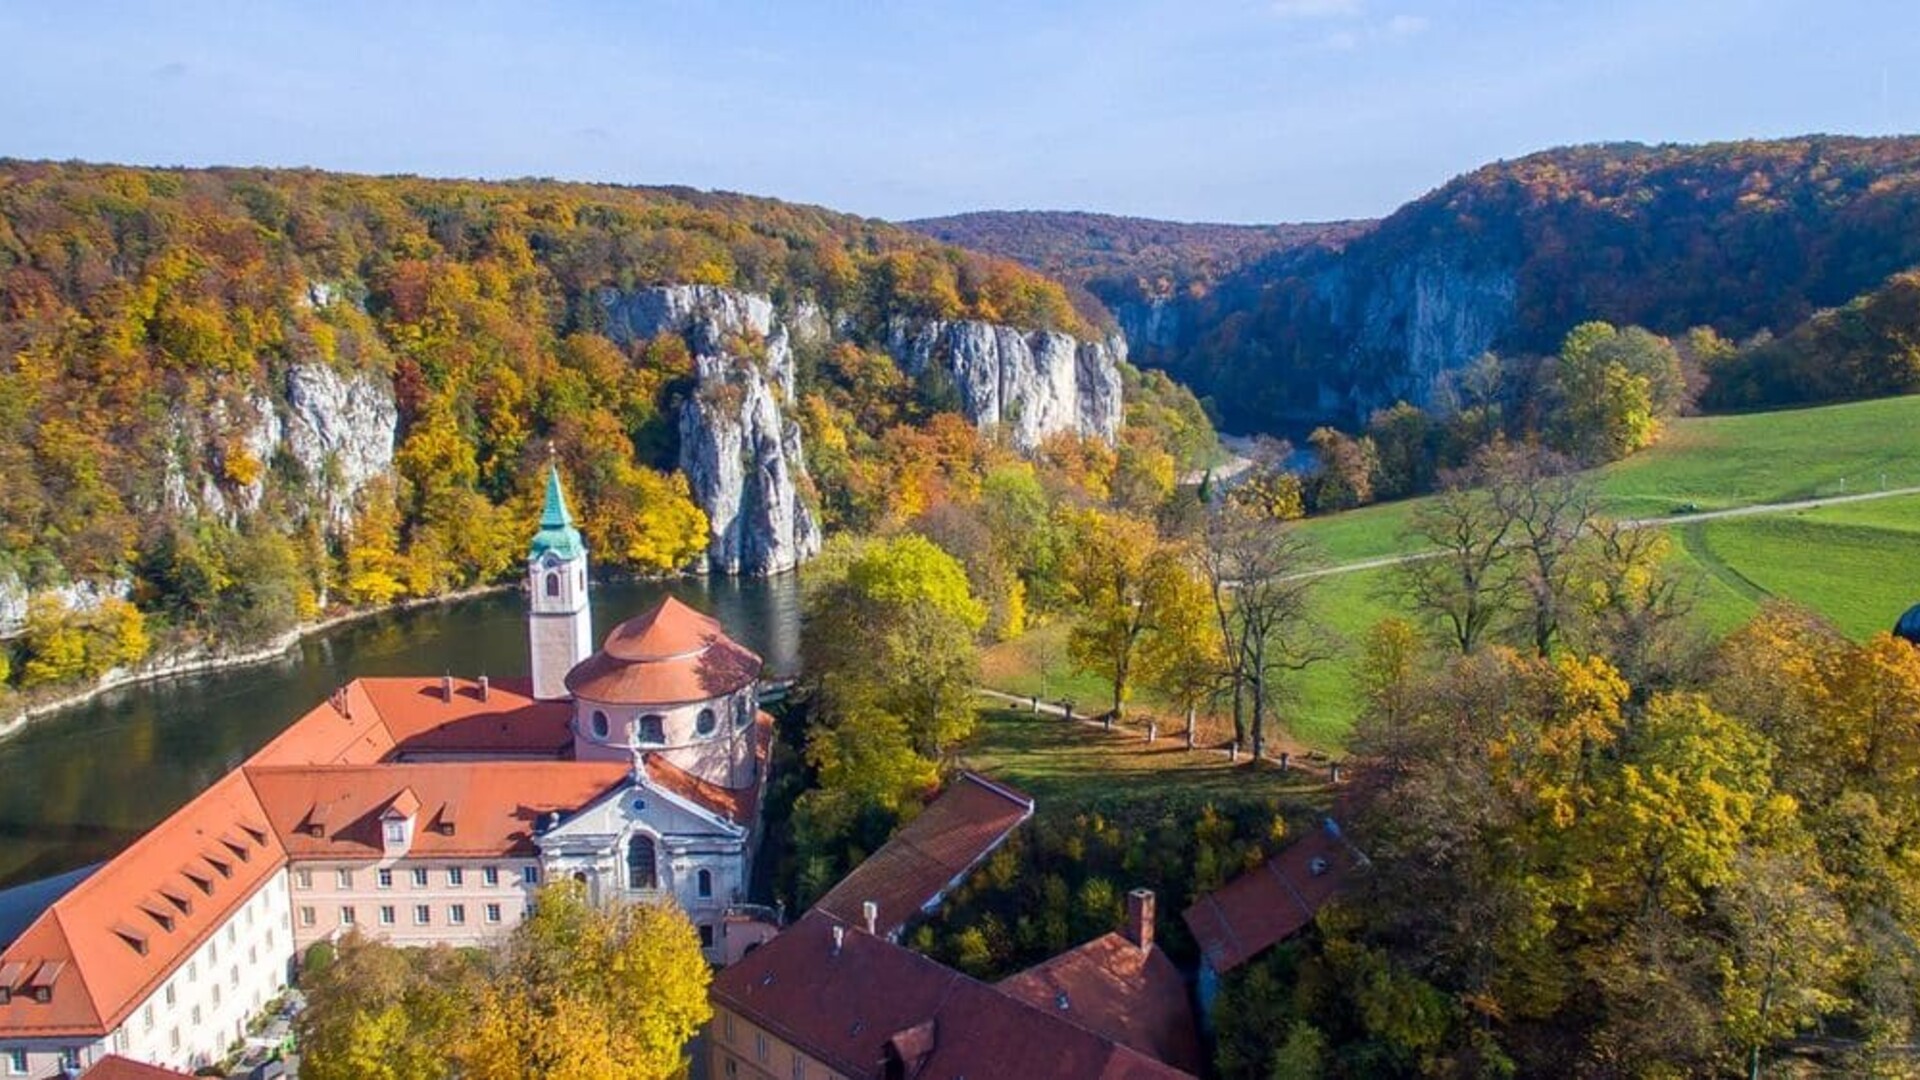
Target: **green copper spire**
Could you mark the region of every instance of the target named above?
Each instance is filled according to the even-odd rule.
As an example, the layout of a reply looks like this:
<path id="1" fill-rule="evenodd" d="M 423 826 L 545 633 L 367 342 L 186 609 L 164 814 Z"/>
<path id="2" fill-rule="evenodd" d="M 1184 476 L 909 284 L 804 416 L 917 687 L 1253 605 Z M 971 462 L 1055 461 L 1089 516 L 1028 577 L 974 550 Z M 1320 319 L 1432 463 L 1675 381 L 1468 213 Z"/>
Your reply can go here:
<path id="1" fill-rule="evenodd" d="M 584 544 L 567 507 L 556 463 L 550 465 L 543 511 L 538 532 L 532 542 L 529 559 L 535 561 L 550 552 L 562 560 L 569 560 L 585 556 Z"/>

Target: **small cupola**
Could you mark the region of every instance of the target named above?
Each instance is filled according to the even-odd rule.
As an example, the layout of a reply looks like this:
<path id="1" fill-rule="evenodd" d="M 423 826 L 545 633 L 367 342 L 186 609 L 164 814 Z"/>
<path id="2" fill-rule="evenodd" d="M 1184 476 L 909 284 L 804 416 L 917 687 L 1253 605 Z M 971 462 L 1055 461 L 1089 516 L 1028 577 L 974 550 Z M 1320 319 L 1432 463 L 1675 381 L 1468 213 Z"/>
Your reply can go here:
<path id="1" fill-rule="evenodd" d="M 389 859 L 404 855 L 410 850 L 421 805 L 420 801 L 410 788 L 404 788 L 390 803 L 380 816 L 383 852 Z"/>

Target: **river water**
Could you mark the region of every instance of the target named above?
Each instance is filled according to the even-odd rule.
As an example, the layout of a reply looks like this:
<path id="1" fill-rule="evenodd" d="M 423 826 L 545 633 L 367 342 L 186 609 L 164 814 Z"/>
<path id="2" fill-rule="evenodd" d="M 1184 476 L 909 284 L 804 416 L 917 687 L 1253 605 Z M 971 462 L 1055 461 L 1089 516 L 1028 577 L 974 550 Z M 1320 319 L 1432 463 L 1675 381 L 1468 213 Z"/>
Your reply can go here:
<path id="1" fill-rule="evenodd" d="M 0 745 L 0 888 L 105 859 L 230 770 L 344 682 L 362 675 L 525 676 L 528 664 L 524 600 L 516 591 L 372 617 L 309 638 L 274 662 L 122 688 L 86 704 L 40 719 Z M 762 580 L 715 579 L 595 585 L 593 601 L 595 631 L 599 636 L 668 593 L 719 618 L 730 634 L 763 656 L 774 675 L 796 671 L 799 642 L 799 588 L 794 575 Z"/>

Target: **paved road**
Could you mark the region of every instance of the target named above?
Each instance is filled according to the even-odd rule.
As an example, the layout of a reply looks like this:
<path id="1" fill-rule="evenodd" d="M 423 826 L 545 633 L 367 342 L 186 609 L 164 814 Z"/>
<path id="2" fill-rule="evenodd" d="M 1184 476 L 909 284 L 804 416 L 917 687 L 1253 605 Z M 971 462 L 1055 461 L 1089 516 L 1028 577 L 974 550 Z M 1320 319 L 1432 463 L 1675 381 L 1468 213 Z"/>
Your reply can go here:
<path id="1" fill-rule="evenodd" d="M 1656 528 L 1721 519 L 1783 513 L 1904 496 L 1920 495 L 1920 485 L 1877 491 L 1814 498 L 1784 502 L 1758 504 L 1710 511 L 1625 520 L 1623 524 L 1632 528 Z M 1317 569 L 1290 576 L 1288 580 L 1301 580 L 1368 571 L 1436 557 L 1440 552 L 1415 552 L 1351 562 Z"/>

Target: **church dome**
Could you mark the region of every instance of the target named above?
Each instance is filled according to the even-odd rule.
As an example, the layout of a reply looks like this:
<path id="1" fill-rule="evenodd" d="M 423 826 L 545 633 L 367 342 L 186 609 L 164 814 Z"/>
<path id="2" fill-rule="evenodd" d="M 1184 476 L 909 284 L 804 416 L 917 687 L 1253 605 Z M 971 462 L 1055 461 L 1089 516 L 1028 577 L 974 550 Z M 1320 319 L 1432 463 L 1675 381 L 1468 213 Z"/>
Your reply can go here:
<path id="1" fill-rule="evenodd" d="M 608 704 L 658 706 L 696 702 L 728 696 L 754 683 L 761 669 L 761 658 L 725 635 L 719 622 L 669 596 L 652 610 L 621 623 L 606 638 L 602 649 L 575 666 L 566 677 L 566 687 L 576 698 Z"/>
<path id="2" fill-rule="evenodd" d="M 1916 645 L 1920 645 L 1920 603 L 1908 609 L 1898 620 L 1893 629 L 1894 635 Z"/>

